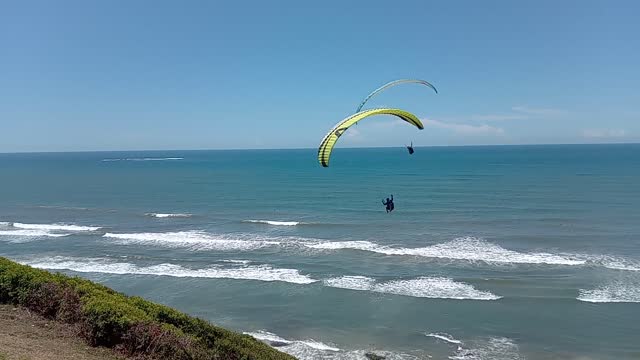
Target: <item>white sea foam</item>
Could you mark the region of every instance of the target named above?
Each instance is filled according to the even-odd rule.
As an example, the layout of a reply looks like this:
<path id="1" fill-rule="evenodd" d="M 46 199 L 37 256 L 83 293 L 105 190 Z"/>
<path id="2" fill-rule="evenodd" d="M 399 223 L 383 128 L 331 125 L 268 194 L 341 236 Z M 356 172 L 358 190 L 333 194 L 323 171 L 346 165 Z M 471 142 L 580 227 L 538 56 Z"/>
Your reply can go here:
<path id="1" fill-rule="evenodd" d="M 388 360 L 417 360 L 418 358 L 414 356 L 406 354 L 395 353 L 387 351 L 347 350 L 343 350 L 331 345 L 313 340 L 289 340 L 272 333 L 264 331 L 258 331 L 256 332 L 246 332 L 244 333 L 266 343 L 271 346 L 291 355 L 301 360 L 368 360 L 367 353 L 371 352 L 381 356 Z"/>
<path id="2" fill-rule="evenodd" d="M 150 158 L 146 157 L 148 158 L 110 158 L 101 160 L 104 162 L 123 161 L 167 161 L 178 160 L 182 160 L 185 158 L 179 157 L 174 157 L 154 158 Z"/>
<path id="3" fill-rule="evenodd" d="M 227 260 L 222 260 L 222 262 L 237 264 L 241 264 L 245 265 L 251 263 L 251 261 L 247 260 L 238 260 L 231 259 Z"/>
<path id="4" fill-rule="evenodd" d="M 266 224 L 276 226 L 295 226 L 301 224 L 300 222 L 294 221 L 285 221 L 265 220 L 244 220 L 244 222 Z"/>
<path id="5" fill-rule="evenodd" d="M 218 278 L 269 281 L 277 281 L 300 284 L 309 284 L 317 281 L 305 275 L 300 274 L 298 270 L 276 268 L 266 265 L 224 267 L 216 266 L 200 269 L 189 269 L 179 265 L 166 263 L 142 267 L 129 263 L 116 263 L 107 261 L 103 259 L 83 259 L 58 257 L 50 259 L 22 262 L 28 265 L 39 268 L 53 270 L 69 270 L 77 272 L 129 275 L 150 275 L 195 278 Z"/>
<path id="6" fill-rule="evenodd" d="M 354 290 L 367 291 L 373 291 L 376 284 L 376 282 L 374 279 L 363 276 L 341 276 L 343 277 L 328 279 L 323 282 L 327 286 L 338 288 Z"/>
<path id="7" fill-rule="evenodd" d="M 384 293 L 416 297 L 468 300 L 496 300 L 502 298 L 489 292 L 475 289 L 472 285 L 456 282 L 449 278 L 431 277 L 424 277 L 408 280 L 395 280 L 384 282 L 377 282 L 373 279 L 361 276 L 345 276 L 337 278 L 328 279 L 323 282 L 327 286 L 346 289 Z"/>
<path id="8" fill-rule="evenodd" d="M 100 229 L 100 227 L 88 226 L 83 226 L 68 224 L 29 224 L 14 222 L 12 227 L 23 229 L 43 230 L 48 231 L 66 231 L 77 232 L 96 231 Z"/>
<path id="9" fill-rule="evenodd" d="M 279 344 L 290 344 L 294 341 L 290 341 L 280 337 L 277 335 L 270 332 L 264 331 L 258 331 L 256 332 L 244 332 L 244 334 L 249 335 L 257 339 L 258 340 L 263 341 L 269 343 L 275 342 Z"/>
<path id="10" fill-rule="evenodd" d="M 193 216 L 191 215 L 193 214 L 185 213 L 149 213 L 145 215 L 158 218 L 185 218 Z"/>
<path id="11" fill-rule="evenodd" d="M 250 335 L 259 340 L 266 342 L 271 345 L 272 344 L 283 346 L 295 344 L 300 344 L 308 347 L 312 349 L 323 351 L 330 351 L 335 352 L 340 351 L 340 349 L 314 340 L 299 340 L 293 341 L 284 339 L 275 334 L 269 332 L 263 331 L 259 331 L 257 332 L 245 332 L 244 334 Z"/>
<path id="12" fill-rule="evenodd" d="M 71 206 L 51 205 L 38 205 L 35 207 L 39 208 L 50 209 L 69 210 L 76 210 L 83 211 L 92 210 L 91 208 L 81 207 Z"/>
<path id="13" fill-rule="evenodd" d="M 609 255 L 582 255 L 588 264 L 592 264 L 605 267 L 613 270 L 634 271 L 640 271 L 640 264 L 637 260 L 627 259 L 620 257 L 613 256 Z"/>
<path id="14" fill-rule="evenodd" d="M 616 281 L 591 290 L 585 290 L 581 289 L 577 300 L 586 302 L 597 303 L 640 303 L 640 282 L 627 280 L 628 281 Z"/>
<path id="15" fill-rule="evenodd" d="M 419 248 L 408 248 L 385 246 L 366 241 L 317 242 L 305 244 L 307 247 L 327 250 L 350 249 L 374 252 L 389 255 L 403 255 L 471 261 L 480 261 L 490 263 L 539 264 L 564 265 L 582 265 L 587 261 L 570 256 L 557 255 L 548 253 L 526 253 L 505 249 L 498 245 L 473 237 L 464 237 L 440 244 Z"/>
<path id="16" fill-rule="evenodd" d="M 449 343 L 458 345 L 462 344 L 462 341 L 456 339 L 452 336 L 448 334 L 444 333 L 430 333 L 428 334 L 424 334 L 428 337 L 431 337 L 442 340 Z"/>
<path id="17" fill-rule="evenodd" d="M 0 236 L 21 237 L 31 238 L 50 237 L 63 237 L 71 234 L 66 233 L 52 233 L 51 231 L 32 229 L 16 229 L 12 230 L 0 230 Z M 12 241 L 15 242 L 22 242 L 22 240 L 13 238 Z"/>
<path id="18" fill-rule="evenodd" d="M 455 354 L 449 357 L 449 359 L 456 360 L 519 360 L 525 358 L 519 352 L 518 345 L 514 343 L 512 339 L 501 337 L 499 338 L 491 338 L 485 341 L 477 341 L 469 348 L 458 347 L 458 348 Z"/>
<path id="19" fill-rule="evenodd" d="M 50 237 L 63 237 L 71 234 L 68 231 L 77 229 L 72 225 L 33 224 L 29 224 L 5 222 L 0 222 L 0 237 L 3 241 L 7 241 L 15 243 L 29 242 L 39 238 Z M 68 232 L 63 232 L 62 230 L 66 231 Z"/>
<path id="20" fill-rule="evenodd" d="M 258 240 L 254 237 L 249 239 L 230 238 L 226 236 L 212 234 L 200 231 L 183 231 L 179 232 L 151 233 L 106 233 L 103 237 L 117 239 L 119 243 L 124 245 L 133 244 L 155 245 L 169 247 L 184 247 L 196 250 L 251 250 L 280 244 L 280 241 L 264 240 Z"/>
<path id="21" fill-rule="evenodd" d="M 322 242 L 314 243 L 311 242 L 302 244 L 310 248 L 326 250 L 337 250 L 348 249 L 368 251 L 382 253 L 387 249 L 391 249 L 391 248 L 384 246 L 379 245 L 368 241 L 326 241 Z"/>

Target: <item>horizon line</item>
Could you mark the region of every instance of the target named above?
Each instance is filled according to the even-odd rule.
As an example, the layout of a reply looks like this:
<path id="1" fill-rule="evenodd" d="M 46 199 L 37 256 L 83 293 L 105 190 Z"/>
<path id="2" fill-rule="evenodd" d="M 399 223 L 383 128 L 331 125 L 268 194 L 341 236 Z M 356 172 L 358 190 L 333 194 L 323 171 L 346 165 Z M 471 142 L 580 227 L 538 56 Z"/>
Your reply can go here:
<path id="1" fill-rule="evenodd" d="M 58 151 L 12 151 L 0 152 L 0 154 L 34 154 L 77 153 L 97 153 L 120 152 L 164 152 L 193 151 L 241 151 L 270 150 L 307 150 L 318 149 L 315 147 L 291 147 L 289 148 L 211 148 L 189 149 L 140 149 L 134 150 L 130 149 L 118 150 L 80 150 Z M 507 147 L 512 146 L 568 146 L 591 145 L 638 145 L 640 142 L 611 142 L 607 143 L 544 143 L 522 144 L 477 144 L 455 145 L 435 145 L 413 146 L 419 148 L 454 147 L 494 147 L 503 146 Z M 342 147 L 342 149 L 365 149 L 388 148 L 402 148 L 406 146 L 351 146 L 349 147 Z"/>

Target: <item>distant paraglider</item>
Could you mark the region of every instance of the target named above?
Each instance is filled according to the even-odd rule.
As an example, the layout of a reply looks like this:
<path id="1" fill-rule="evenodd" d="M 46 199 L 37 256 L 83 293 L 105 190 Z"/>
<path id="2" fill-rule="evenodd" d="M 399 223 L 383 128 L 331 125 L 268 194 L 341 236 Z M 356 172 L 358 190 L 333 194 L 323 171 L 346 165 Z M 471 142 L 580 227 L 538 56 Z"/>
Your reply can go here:
<path id="1" fill-rule="evenodd" d="M 399 79 L 387 83 L 370 93 L 359 105 L 355 114 L 343 120 L 336 125 L 331 130 L 323 139 L 318 150 L 318 160 L 323 167 L 328 167 L 330 155 L 333 148 L 339 137 L 353 125 L 365 118 L 373 115 L 386 114 L 396 116 L 422 130 L 424 127 L 420 121 L 415 115 L 400 109 L 384 108 L 361 111 L 367 101 L 378 93 L 390 87 L 401 84 L 408 83 L 415 83 L 424 85 L 430 87 L 437 93 L 437 89 L 427 81 L 418 79 Z M 415 152 L 412 142 L 410 146 L 405 145 L 410 155 Z"/>
<path id="2" fill-rule="evenodd" d="M 325 136 L 322 140 L 318 149 L 318 160 L 322 167 L 328 167 L 331 153 L 337 141 L 351 126 L 355 125 L 360 121 L 371 116 L 378 115 L 391 115 L 397 117 L 421 130 L 425 129 L 422 122 L 413 114 L 403 110 L 394 108 L 382 108 L 366 110 L 362 109 L 368 100 L 380 92 L 390 87 L 405 83 L 418 83 L 430 87 L 437 93 L 437 89 L 427 81 L 416 79 L 401 79 L 387 83 L 370 93 L 358 106 L 356 113 L 344 119 L 336 124 Z M 394 210 L 393 194 L 391 197 L 381 201 L 388 214 Z M 414 154 L 413 142 L 408 146 L 405 145 L 410 155 Z"/>
<path id="3" fill-rule="evenodd" d="M 318 149 L 318 162 L 324 167 L 328 167 L 331 153 L 334 146 L 337 141 L 351 126 L 368 117 L 376 115 L 392 115 L 397 117 L 416 127 L 421 130 L 423 130 L 424 126 L 420 120 L 413 114 L 403 110 L 390 108 L 380 108 L 378 109 L 372 109 L 359 112 L 344 119 L 334 126 L 326 135 L 323 139 Z"/>
<path id="4" fill-rule="evenodd" d="M 414 153 L 413 145 L 411 141 L 411 145 L 407 146 L 406 146 L 408 151 L 410 155 Z"/>

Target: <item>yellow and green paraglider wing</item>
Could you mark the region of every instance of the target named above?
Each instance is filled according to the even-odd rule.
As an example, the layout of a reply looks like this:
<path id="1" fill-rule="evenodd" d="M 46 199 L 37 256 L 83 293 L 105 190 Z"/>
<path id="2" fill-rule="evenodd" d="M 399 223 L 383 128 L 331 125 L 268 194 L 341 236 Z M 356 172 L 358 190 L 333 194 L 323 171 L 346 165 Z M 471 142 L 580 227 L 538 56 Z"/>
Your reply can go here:
<path id="1" fill-rule="evenodd" d="M 368 117 L 376 115 L 392 115 L 398 117 L 421 130 L 425 128 L 422 123 L 415 115 L 403 110 L 390 108 L 381 108 L 377 109 L 372 109 L 363 111 L 350 116 L 336 124 L 324 138 L 321 143 L 318 150 L 318 160 L 323 167 L 328 167 L 332 149 L 339 138 L 350 127 L 360 121 Z"/>
<path id="2" fill-rule="evenodd" d="M 398 80 L 392 81 L 378 88 L 371 93 L 361 102 L 356 111 L 356 112 L 360 112 L 362 108 L 369 99 L 378 93 L 382 91 L 387 88 L 401 84 L 406 83 L 415 83 L 424 85 L 429 87 L 433 89 L 437 93 L 438 93 L 437 89 L 433 85 L 428 82 L 424 80 L 416 79 L 402 79 Z"/>

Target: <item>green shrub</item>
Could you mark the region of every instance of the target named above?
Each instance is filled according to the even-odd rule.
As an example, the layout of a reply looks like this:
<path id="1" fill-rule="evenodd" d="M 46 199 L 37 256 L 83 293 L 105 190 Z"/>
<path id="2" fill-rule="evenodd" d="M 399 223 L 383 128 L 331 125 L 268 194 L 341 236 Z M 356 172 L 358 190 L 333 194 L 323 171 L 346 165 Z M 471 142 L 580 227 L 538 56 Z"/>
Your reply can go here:
<path id="1" fill-rule="evenodd" d="M 251 337 L 214 326 L 204 320 L 192 317 L 168 307 L 151 302 L 138 297 L 130 297 L 106 287 L 81 278 L 52 273 L 18 264 L 0 256 L 0 302 L 23 306 L 43 316 L 60 321 L 79 324 L 83 336 L 90 345 L 111 347 L 130 357 L 146 359 L 193 360 L 259 360 L 291 360 L 295 358 L 278 351 Z"/>

